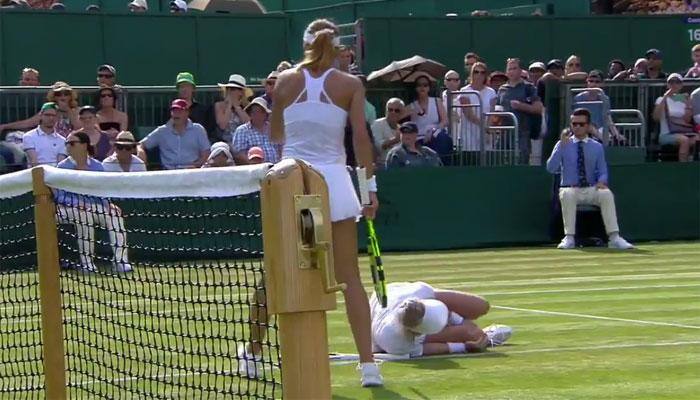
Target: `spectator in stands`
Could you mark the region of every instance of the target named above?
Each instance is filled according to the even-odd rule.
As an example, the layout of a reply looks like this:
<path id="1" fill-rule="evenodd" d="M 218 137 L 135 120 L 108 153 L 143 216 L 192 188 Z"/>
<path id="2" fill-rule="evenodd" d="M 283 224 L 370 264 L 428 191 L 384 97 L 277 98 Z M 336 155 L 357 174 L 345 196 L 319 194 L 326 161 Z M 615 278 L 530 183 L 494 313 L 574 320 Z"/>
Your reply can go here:
<path id="1" fill-rule="evenodd" d="M 190 120 L 189 115 L 188 102 L 183 99 L 176 99 L 171 104 L 171 119 L 164 125 L 158 127 L 145 138 L 140 141 L 138 149 L 138 157 L 147 162 L 146 150 L 158 148 L 162 165 L 167 169 L 200 168 L 208 158 L 210 147 L 206 132 L 201 125 Z"/>
<path id="2" fill-rule="evenodd" d="M 5 141 L 0 142 L 0 174 L 15 172 L 27 168 L 27 155 L 22 149 L 21 144 L 16 143 L 12 138 L 7 141 L 7 136 Z"/>
<path id="3" fill-rule="evenodd" d="M 262 148 L 265 154 L 264 158 L 267 162 L 276 163 L 281 159 L 281 154 L 282 146 L 272 142 L 270 135 L 270 129 L 268 121 L 268 117 L 271 112 L 266 102 L 261 98 L 256 98 L 251 103 L 246 106 L 245 111 L 249 116 L 249 121 L 238 127 L 234 133 L 232 147 L 234 159 L 238 165 L 248 163 L 247 153 L 249 149 L 256 146 Z"/>
<path id="4" fill-rule="evenodd" d="M 606 79 L 611 80 L 615 78 L 618 74 L 626 70 L 625 64 L 620 60 L 618 59 L 614 59 L 610 61 L 608 68 L 608 73 Z"/>
<path id="5" fill-rule="evenodd" d="M 689 161 L 689 155 L 694 147 L 699 136 L 694 130 L 692 122 L 693 114 L 692 106 L 689 97 L 687 93 L 681 93 L 683 86 L 682 75 L 675 73 L 670 75 L 667 81 L 668 90 L 664 94 L 656 100 L 653 114 L 653 118 L 660 123 L 659 142 L 662 145 L 678 145 L 678 157 L 679 161 L 684 162 Z"/>
<path id="6" fill-rule="evenodd" d="M 561 174 L 561 180 L 559 194 L 561 205 L 565 236 L 557 247 L 561 249 L 570 249 L 575 247 L 576 215 L 577 204 L 590 204 L 600 207 L 603 220 L 609 239 L 608 246 L 612 248 L 623 249 L 631 249 L 635 247 L 620 236 L 613 194 L 608 187 L 608 173 L 603 146 L 599 143 L 588 138 L 588 126 L 590 122 L 590 113 L 585 109 L 575 109 L 571 116 L 571 127 L 563 132 L 547 162 L 546 168 L 550 173 Z"/>
<path id="7" fill-rule="evenodd" d="M 89 4 L 85 9 L 86 12 L 90 12 L 99 13 L 101 10 L 100 6 L 95 4 Z"/>
<path id="8" fill-rule="evenodd" d="M 275 71 L 271 71 L 264 82 L 264 93 L 261 97 L 266 101 L 270 108 L 272 108 L 273 100 L 273 93 L 276 82 L 280 72 Z"/>
<path id="9" fill-rule="evenodd" d="M 467 94 L 460 97 L 460 103 L 465 104 L 469 104 L 480 105 L 480 107 L 472 108 L 463 108 L 462 111 L 463 116 L 461 128 L 461 151 L 467 152 L 468 160 L 478 161 L 478 154 L 471 153 L 481 151 L 482 135 L 483 130 L 481 125 L 486 113 L 493 111 L 496 101 L 496 91 L 492 88 L 486 85 L 488 70 L 487 64 L 480 62 L 476 62 L 472 67 L 469 77 L 469 84 L 460 90 L 465 91 L 471 90 L 479 92 L 479 96 L 472 94 Z M 488 137 L 484 137 L 486 148 L 490 148 L 490 141 Z"/>
<path id="10" fill-rule="evenodd" d="M 171 13 L 187 13 L 188 9 L 187 3 L 183 0 L 171 0 L 169 4 Z"/>
<path id="11" fill-rule="evenodd" d="M 133 0 L 128 4 L 128 8 L 130 12 L 135 13 L 144 13 L 148 11 L 148 5 L 147 0 Z"/>
<path id="12" fill-rule="evenodd" d="M 464 61 L 465 75 L 469 75 L 470 74 L 472 70 L 472 66 L 477 62 L 481 60 L 481 58 L 476 53 L 472 52 L 467 52 L 464 57 Z"/>
<path id="13" fill-rule="evenodd" d="M 72 131 L 80 128 L 81 126 L 78 114 L 78 109 L 77 94 L 67 83 L 58 81 L 54 84 L 47 94 L 47 101 L 56 105 L 58 113 L 54 131 L 65 138 Z M 6 124 L 0 124 L 0 132 L 7 129 L 22 130 L 37 126 L 40 122 L 40 114 L 37 114 L 32 117 L 27 119 Z"/>
<path id="14" fill-rule="evenodd" d="M 124 112 L 120 111 L 116 109 L 116 104 L 118 104 L 118 91 L 113 87 L 103 87 L 98 90 L 97 109 L 97 117 L 100 129 L 104 131 L 109 135 L 111 139 L 115 139 L 117 134 L 128 129 L 128 115 Z"/>
<path id="15" fill-rule="evenodd" d="M 57 190 L 56 197 L 58 219 L 62 223 L 70 223 L 75 224 L 80 257 L 81 271 L 91 273 L 98 271 L 94 263 L 95 247 L 94 229 L 97 225 L 107 230 L 114 257 L 112 262 L 115 272 L 128 272 L 133 271 L 128 259 L 126 232 L 121 209 L 112 203 L 92 197 L 79 195 Z M 65 142 L 69 157 L 59 163 L 57 168 L 100 172 L 104 171 L 102 164 L 98 161 L 91 157 L 94 150 L 86 133 L 82 132 L 73 132 L 68 137 Z"/>
<path id="16" fill-rule="evenodd" d="M 546 65 L 542 62 L 537 61 L 530 64 L 528 68 L 528 81 L 534 85 L 538 85 L 537 84 L 539 80 L 546 72 Z"/>
<path id="17" fill-rule="evenodd" d="M 416 77 L 415 82 L 416 100 L 409 104 L 407 108 L 411 121 L 415 122 L 419 129 L 418 138 L 419 145 L 427 144 L 442 130 L 447 126 L 447 117 L 445 108 L 441 98 L 431 95 L 432 84 L 431 78 L 426 74 Z"/>
<path id="18" fill-rule="evenodd" d="M 248 150 L 248 163 L 251 164 L 259 164 L 265 162 L 264 156 L 265 156 L 263 149 L 259 147 L 256 146 L 252 147 Z"/>
<path id="19" fill-rule="evenodd" d="M 114 146 L 115 150 L 113 154 L 106 158 L 102 163 L 104 171 L 111 172 L 139 172 L 146 171 L 146 166 L 144 162 L 134 154 L 136 151 L 137 143 L 133 134 L 128 131 L 123 131 L 118 134 Z"/>
<path id="20" fill-rule="evenodd" d="M 98 125 L 97 110 L 91 105 L 80 107 L 79 116 L 82 126 L 81 130 L 77 130 L 74 132 L 84 132 L 90 138 L 90 144 L 94 150 L 92 156 L 99 161 L 102 161 L 113 152 L 110 138 L 107 133 L 101 130 Z"/>
<path id="21" fill-rule="evenodd" d="M 617 81 L 622 80 L 636 81 L 641 77 L 646 76 L 647 72 L 648 62 L 646 58 L 640 58 L 635 61 L 634 65 L 631 69 L 625 70 L 617 74 L 613 79 Z"/>
<path id="22" fill-rule="evenodd" d="M 585 80 L 587 77 L 587 73 L 582 70 L 582 65 L 580 57 L 576 55 L 571 55 L 567 60 L 565 66 L 564 75 L 564 79 L 571 80 Z"/>
<path id="23" fill-rule="evenodd" d="M 650 49 L 646 52 L 647 66 L 646 74 L 640 77 L 640 79 L 667 79 L 667 74 L 663 70 L 663 55 L 661 51 L 657 49 Z"/>
<path id="24" fill-rule="evenodd" d="M 351 73 L 351 67 L 353 66 L 355 57 L 353 49 L 349 46 L 342 45 L 339 52 L 338 59 L 338 69 L 344 72 Z"/>
<path id="25" fill-rule="evenodd" d="M 500 71 L 494 71 L 489 75 L 488 82 L 488 86 L 491 87 L 494 91 L 498 91 L 499 88 L 509 80 L 506 74 Z"/>
<path id="26" fill-rule="evenodd" d="M 40 86 L 40 77 L 38 69 L 27 67 L 22 70 L 21 77 L 19 83 L 20 86 Z"/>
<path id="27" fill-rule="evenodd" d="M 688 70 L 685 75 L 685 78 L 691 78 L 695 79 L 700 78 L 700 44 L 697 44 L 692 47 L 691 54 L 693 65 Z"/>
<path id="28" fill-rule="evenodd" d="M 196 101 L 194 97 L 196 86 L 195 79 L 192 73 L 188 72 L 182 72 L 177 74 L 176 79 L 176 87 L 179 99 L 184 99 L 189 104 L 189 119 L 193 122 L 202 125 L 208 133 L 211 140 L 214 131 L 210 117 L 211 113 L 211 109 L 205 105 Z"/>
<path id="29" fill-rule="evenodd" d="M 588 110 L 591 115 L 590 132 L 596 139 L 605 145 L 609 144 L 605 139 L 606 133 L 610 134 L 610 138 L 622 143 L 625 139 L 624 136 L 620 135 L 613 121 L 610 111 L 611 107 L 609 97 L 603 92 L 595 89 L 600 89 L 603 82 L 603 71 L 593 70 L 589 74 L 587 80 L 587 87 L 593 90 L 578 93 L 574 98 L 573 105 L 573 109 L 584 108 Z"/>
<path id="30" fill-rule="evenodd" d="M 405 110 L 405 104 L 400 98 L 392 98 L 387 101 L 385 111 L 385 117 L 377 119 L 371 126 L 371 131 L 374 138 L 374 144 L 378 154 L 376 164 L 383 166 L 385 162 L 388 152 L 396 145 L 400 142 L 399 121 L 403 118 Z"/>
<path id="31" fill-rule="evenodd" d="M 203 168 L 223 167 L 235 165 L 233 157 L 228 143 L 224 142 L 217 142 L 211 145 L 210 153 L 206 162 L 202 167 Z"/>
<path id="32" fill-rule="evenodd" d="M 448 101 L 447 97 L 448 91 L 459 91 L 461 80 L 459 75 L 455 70 L 450 70 L 445 74 L 444 79 L 444 85 L 445 89 L 442 93 L 442 99 L 443 103 L 447 108 Z"/>
<path id="33" fill-rule="evenodd" d="M 364 107 L 364 111 L 366 124 L 368 129 L 369 129 L 370 124 L 374 122 L 377 118 L 377 112 L 376 107 L 365 98 Z M 350 72 L 354 75 L 359 79 L 360 79 L 366 90 L 367 84 L 367 77 L 355 70 Z"/>
<path id="34" fill-rule="evenodd" d="M 386 159 L 386 168 L 423 167 L 432 167 L 443 166 L 438 154 L 434 151 L 426 146 L 417 146 L 417 140 L 419 128 L 415 122 L 405 122 L 399 127 L 401 143 L 393 147 L 389 152 Z"/>
<path id="35" fill-rule="evenodd" d="M 97 69 L 97 82 L 98 86 L 103 87 L 114 87 L 116 84 L 116 69 L 112 65 L 106 64 L 102 64 Z"/>
<path id="36" fill-rule="evenodd" d="M 66 157 L 65 146 L 65 138 L 54 131 L 58 114 L 58 107 L 56 103 L 48 102 L 43 104 L 38 115 L 39 124 L 35 129 L 31 130 L 24 135 L 22 148 L 27 154 L 30 168 L 41 164 L 55 165 Z"/>
<path id="37" fill-rule="evenodd" d="M 518 142 L 520 154 L 520 162 L 523 163 L 529 160 L 531 147 L 530 139 L 539 139 L 540 131 L 536 125 L 537 123 L 541 124 L 541 117 L 543 110 L 543 104 L 538 96 L 536 88 L 531 84 L 522 80 L 520 72 L 521 70 L 520 60 L 516 58 L 507 60 L 507 68 L 506 73 L 508 77 L 508 82 L 499 88 L 497 95 L 497 104 L 502 106 L 504 111 L 514 113 L 519 123 L 519 138 Z M 540 117 L 535 120 L 533 116 Z"/>
<path id="38" fill-rule="evenodd" d="M 250 116 L 246 113 L 244 109 L 248 104 L 248 98 L 252 95 L 252 91 L 248 88 L 244 77 L 238 74 L 234 74 L 229 77 L 228 82 L 218 84 L 222 91 L 223 100 L 215 103 L 214 107 L 215 111 L 217 125 L 221 132 L 221 140 L 231 144 L 233 141 L 233 135 L 237 128 L 250 121 Z"/>
<path id="39" fill-rule="evenodd" d="M 294 66 L 288 61 L 281 61 L 276 68 L 276 71 L 279 73 L 283 72 L 285 70 L 290 69 Z"/>
<path id="40" fill-rule="evenodd" d="M 55 11 L 65 11 L 66 9 L 66 5 L 60 2 L 55 2 L 57 3 L 53 3 L 50 7 L 50 10 Z"/>

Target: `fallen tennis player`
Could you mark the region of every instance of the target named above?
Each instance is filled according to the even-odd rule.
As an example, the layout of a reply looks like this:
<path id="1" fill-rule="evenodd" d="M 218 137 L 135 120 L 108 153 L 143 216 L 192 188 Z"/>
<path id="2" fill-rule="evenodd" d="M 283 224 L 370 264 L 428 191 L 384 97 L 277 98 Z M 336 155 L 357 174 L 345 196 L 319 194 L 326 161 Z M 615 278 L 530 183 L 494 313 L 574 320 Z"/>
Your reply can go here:
<path id="1" fill-rule="evenodd" d="M 484 351 L 487 347 L 502 345 L 512 335 L 512 329 L 504 325 L 492 325 L 482 330 L 473 321 L 489 312 L 489 303 L 481 297 L 463 292 L 436 289 L 423 282 L 399 282 L 389 284 L 387 288 L 388 303 L 386 308 L 382 308 L 374 293 L 370 300 L 372 327 L 373 351 L 377 353 L 383 352 L 394 355 L 408 355 L 412 357 L 456 353 L 477 352 Z"/>

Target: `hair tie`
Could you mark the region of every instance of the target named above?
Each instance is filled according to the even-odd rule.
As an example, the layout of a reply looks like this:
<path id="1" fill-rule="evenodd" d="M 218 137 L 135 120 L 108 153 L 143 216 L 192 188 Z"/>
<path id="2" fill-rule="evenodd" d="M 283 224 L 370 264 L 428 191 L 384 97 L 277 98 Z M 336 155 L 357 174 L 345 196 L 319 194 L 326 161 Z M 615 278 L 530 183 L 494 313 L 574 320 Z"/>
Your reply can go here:
<path id="1" fill-rule="evenodd" d="M 311 45 L 314 41 L 316 38 L 319 31 L 315 33 L 311 33 L 307 28 L 304 33 L 303 36 L 303 43 L 306 45 Z M 333 45 L 336 46 L 340 46 L 340 41 L 339 37 L 335 36 L 334 36 L 332 40 Z"/>

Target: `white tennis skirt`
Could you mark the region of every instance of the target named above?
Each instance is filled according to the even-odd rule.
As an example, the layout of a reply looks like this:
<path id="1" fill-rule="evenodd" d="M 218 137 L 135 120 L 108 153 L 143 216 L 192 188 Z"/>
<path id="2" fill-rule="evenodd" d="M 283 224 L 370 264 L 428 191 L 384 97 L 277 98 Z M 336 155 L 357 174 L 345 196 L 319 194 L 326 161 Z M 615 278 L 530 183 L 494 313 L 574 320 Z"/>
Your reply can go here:
<path id="1" fill-rule="evenodd" d="M 356 218 L 360 216 L 362 209 L 349 173 L 345 164 L 312 164 L 314 168 L 322 174 L 326 181 L 328 188 L 329 194 L 331 221 L 334 222 L 344 220 L 350 218 Z"/>

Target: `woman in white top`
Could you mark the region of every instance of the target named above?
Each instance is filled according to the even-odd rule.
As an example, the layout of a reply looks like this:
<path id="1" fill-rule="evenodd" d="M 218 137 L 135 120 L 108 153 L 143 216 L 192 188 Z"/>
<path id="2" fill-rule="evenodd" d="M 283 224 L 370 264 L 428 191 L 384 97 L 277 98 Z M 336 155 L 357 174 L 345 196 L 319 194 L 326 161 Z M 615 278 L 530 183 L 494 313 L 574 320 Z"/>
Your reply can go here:
<path id="1" fill-rule="evenodd" d="M 657 98 L 653 114 L 654 119 L 659 122 L 660 127 L 659 138 L 660 145 L 678 145 L 678 160 L 682 162 L 688 161 L 690 152 L 694 147 L 699 136 L 694 132 L 692 124 L 692 107 L 687 93 L 680 92 L 683 87 L 683 81 L 680 74 L 674 73 L 669 76 L 667 80 L 667 85 L 668 89 L 662 97 Z"/>
<path id="2" fill-rule="evenodd" d="M 358 252 L 356 218 L 361 215 L 373 219 L 378 206 L 376 191 L 370 192 L 371 204 L 361 208 L 346 166 L 346 157 L 344 143 L 345 128 L 348 118 L 352 127 L 354 151 L 358 164 L 366 169 L 368 178 L 373 177 L 373 160 L 372 145 L 366 128 L 364 111 L 365 93 L 362 82 L 356 77 L 333 68 L 337 64 L 339 36 L 338 26 L 327 20 L 321 19 L 311 22 L 304 34 L 305 59 L 297 67 L 282 72 L 277 80 L 273 95 L 274 100 L 271 118 L 271 135 L 273 142 L 284 143 L 282 158 L 295 158 L 307 161 L 323 175 L 328 185 L 330 201 L 335 269 L 338 281 L 348 284 L 344 294 L 347 314 L 360 357 L 363 386 L 379 386 L 383 384 L 378 368 L 374 363 L 371 345 L 371 322 L 368 298 L 360 279 L 358 264 Z"/>
<path id="3" fill-rule="evenodd" d="M 479 97 L 475 94 L 468 94 L 460 96 L 459 101 L 463 104 L 468 104 L 481 105 L 477 107 L 463 108 L 464 120 L 462 126 L 461 151 L 481 151 L 482 123 L 486 113 L 493 111 L 496 101 L 496 91 L 487 85 L 488 72 L 488 68 L 486 64 L 482 62 L 478 62 L 472 65 L 469 78 L 469 84 L 461 89 L 463 91 L 471 90 L 479 92 Z M 489 138 L 485 136 L 484 141 L 486 150 L 491 147 Z"/>
<path id="4" fill-rule="evenodd" d="M 418 127 L 418 141 L 424 144 L 429 143 L 435 133 L 447 126 L 447 113 L 441 98 L 430 95 L 431 87 L 431 78 L 427 75 L 420 75 L 415 80 L 416 100 L 407 106 L 411 121 L 416 123 Z"/>

